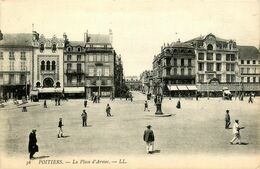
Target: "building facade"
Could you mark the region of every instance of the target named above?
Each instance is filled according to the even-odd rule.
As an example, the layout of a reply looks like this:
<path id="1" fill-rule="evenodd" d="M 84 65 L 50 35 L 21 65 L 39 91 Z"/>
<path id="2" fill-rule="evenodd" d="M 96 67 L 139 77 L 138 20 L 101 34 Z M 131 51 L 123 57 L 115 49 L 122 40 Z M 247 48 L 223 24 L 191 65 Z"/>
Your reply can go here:
<path id="1" fill-rule="evenodd" d="M 63 90 L 63 75 L 64 73 L 63 68 L 63 55 L 64 43 L 64 39 L 59 39 L 54 36 L 51 38 L 45 38 L 43 34 L 39 37 L 37 37 L 37 34 L 34 34 L 33 47 L 32 71 L 32 90 L 36 90 L 39 92 L 38 94 L 40 98 L 50 98 L 61 94 Z"/>
<path id="2" fill-rule="evenodd" d="M 73 98 L 84 98 L 85 96 L 85 74 L 86 70 L 85 61 L 85 45 L 84 41 L 69 41 L 64 50 L 64 93 L 66 97 Z"/>
<path id="3" fill-rule="evenodd" d="M 86 57 L 85 62 L 85 86 L 86 96 L 89 98 L 94 95 L 98 95 L 102 97 L 109 97 L 114 96 L 115 92 L 114 77 L 114 72 L 115 58 L 116 54 L 112 46 L 112 34 L 111 30 L 109 34 L 93 34 L 85 33 L 85 45 L 86 43 L 85 53 Z"/>
<path id="4" fill-rule="evenodd" d="M 139 76 L 126 76 L 125 79 L 126 86 L 127 86 L 129 90 L 141 90 L 142 86 L 142 84 L 139 78 L 137 77 Z"/>
<path id="5" fill-rule="evenodd" d="M 31 62 L 33 55 L 32 34 L 23 33 L 11 34 L 4 34 L 0 33 L 0 38 L 1 36 L 0 43 L 0 98 L 4 98 L 13 99 L 13 98 L 20 99 L 23 97 L 27 98 L 29 94 L 31 86 L 32 81 L 31 76 L 31 72 L 32 66 Z"/>

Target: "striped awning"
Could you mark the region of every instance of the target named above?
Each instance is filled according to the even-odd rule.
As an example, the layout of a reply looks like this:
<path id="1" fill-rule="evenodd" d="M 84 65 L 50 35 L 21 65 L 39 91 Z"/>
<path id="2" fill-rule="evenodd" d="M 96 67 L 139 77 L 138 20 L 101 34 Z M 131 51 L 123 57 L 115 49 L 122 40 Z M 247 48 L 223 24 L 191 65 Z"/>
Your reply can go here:
<path id="1" fill-rule="evenodd" d="M 37 89 L 39 90 L 39 93 L 61 93 L 62 92 L 62 88 L 55 88 L 51 87 L 53 88 L 41 88 Z"/>
<path id="2" fill-rule="evenodd" d="M 168 89 L 171 91 L 178 91 L 178 89 L 176 85 L 167 85 Z"/>
<path id="3" fill-rule="evenodd" d="M 85 92 L 85 88 L 83 87 L 65 87 L 64 89 L 64 93 L 84 93 Z"/>
<path id="4" fill-rule="evenodd" d="M 188 90 L 189 89 L 185 86 L 187 85 L 179 85 L 177 86 L 179 90 L 184 91 L 184 90 Z"/>
<path id="5" fill-rule="evenodd" d="M 197 90 L 197 87 L 194 85 L 187 85 L 188 90 Z"/>

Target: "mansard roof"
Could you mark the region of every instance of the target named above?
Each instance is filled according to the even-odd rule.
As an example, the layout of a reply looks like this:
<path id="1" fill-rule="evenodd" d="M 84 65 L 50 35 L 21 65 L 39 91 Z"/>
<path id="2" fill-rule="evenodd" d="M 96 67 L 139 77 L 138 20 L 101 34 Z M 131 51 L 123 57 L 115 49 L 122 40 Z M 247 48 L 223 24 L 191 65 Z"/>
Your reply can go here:
<path id="1" fill-rule="evenodd" d="M 258 49 L 254 46 L 237 46 L 237 47 L 239 51 L 239 58 L 243 60 L 244 58 L 244 60 L 249 59 L 260 59 L 260 53 Z"/>
<path id="2" fill-rule="evenodd" d="M 8 34 L 3 34 L 3 38 L 4 39 L 0 40 L 0 47 L 32 47 L 32 34 L 30 33 L 10 33 L 12 34 L 6 33 Z"/>

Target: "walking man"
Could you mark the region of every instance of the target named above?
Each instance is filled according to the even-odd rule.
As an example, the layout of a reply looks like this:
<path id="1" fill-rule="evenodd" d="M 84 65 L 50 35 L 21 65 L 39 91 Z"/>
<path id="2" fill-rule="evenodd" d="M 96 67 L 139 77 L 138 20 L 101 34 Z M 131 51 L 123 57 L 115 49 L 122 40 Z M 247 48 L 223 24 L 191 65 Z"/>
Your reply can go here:
<path id="1" fill-rule="evenodd" d="M 36 129 L 32 129 L 32 131 L 29 136 L 29 143 L 28 148 L 29 154 L 30 152 L 29 158 L 31 159 L 35 158 L 32 156 L 36 153 L 34 152 L 38 152 L 38 145 L 35 143 L 37 143 L 36 134 Z"/>
<path id="2" fill-rule="evenodd" d="M 110 112 L 111 110 L 111 108 L 108 103 L 106 109 L 107 116 L 111 116 Z"/>
<path id="3" fill-rule="evenodd" d="M 143 139 L 146 143 L 146 149 L 148 154 L 152 154 L 153 153 L 154 143 L 154 139 L 155 141 L 154 136 L 153 130 L 151 130 L 151 125 L 148 125 L 146 130 L 144 132 Z"/>
<path id="4" fill-rule="evenodd" d="M 225 129 L 228 129 L 230 124 L 231 124 L 230 119 L 229 110 L 226 110 L 225 123 Z"/>
<path id="5" fill-rule="evenodd" d="M 251 93 L 249 97 L 248 103 L 253 103 L 253 99 Z"/>
<path id="6" fill-rule="evenodd" d="M 82 126 L 85 127 L 87 126 L 87 114 L 85 109 L 84 108 L 82 115 L 81 113 L 82 121 Z"/>
<path id="7" fill-rule="evenodd" d="M 87 99 L 85 99 L 84 102 L 84 106 L 86 109 L 87 105 Z"/>
<path id="8" fill-rule="evenodd" d="M 44 102 L 44 108 L 47 108 L 47 104 L 45 99 Z"/>
<path id="9" fill-rule="evenodd" d="M 144 107 L 144 111 L 146 111 L 146 108 L 149 112 L 148 105 L 147 100 L 146 102 L 145 100 Z"/>
<path id="10" fill-rule="evenodd" d="M 233 126 L 233 132 L 234 136 L 232 140 L 231 139 L 230 144 L 233 144 L 235 140 L 238 140 L 238 144 L 241 144 L 241 142 L 240 129 L 243 129 L 245 127 L 240 127 L 239 124 L 239 120 L 235 120 L 235 122 Z"/>
<path id="11" fill-rule="evenodd" d="M 59 127 L 58 134 L 57 138 L 58 136 L 58 138 L 63 137 L 63 131 L 62 126 L 64 126 L 62 122 L 62 118 L 59 118 L 58 129 Z"/>

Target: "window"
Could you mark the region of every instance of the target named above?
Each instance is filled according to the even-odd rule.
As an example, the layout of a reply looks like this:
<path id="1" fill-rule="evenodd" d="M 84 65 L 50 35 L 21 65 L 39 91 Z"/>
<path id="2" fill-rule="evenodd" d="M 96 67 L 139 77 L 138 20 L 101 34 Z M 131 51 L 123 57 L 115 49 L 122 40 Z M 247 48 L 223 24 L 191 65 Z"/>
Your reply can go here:
<path id="1" fill-rule="evenodd" d="M 241 64 L 244 64 L 244 60 L 241 60 Z"/>
<path id="2" fill-rule="evenodd" d="M 26 60 L 25 52 L 21 52 L 20 60 L 21 59 L 22 60 Z"/>
<path id="3" fill-rule="evenodd" d="M 247 77 L 247 81 L 249 84 L 250 80 L 250 77 Z"/>
<path id="4" fill-rule="evenodd" d="M 244 73 L 244 68 L 241 68 L 240 71 L 240 73 Z"/>
<path id="5" fill-rule="evenodd" d="M 56 65 L 55 61 L 52 61 L 52 70 L 55 70 L 56 69 Z"/>
<path id="6" fill-rule="evenodd" d="M 46 64 L 46 70 L 50 70 L 50 61 L 47 61 Z"/>
<path id="7" fill-rule="evenodd" d="M 81 68 L 81 64 L 79 62 L 77 65 L 77 72 L 82 72 Z"/>
<path id="8" fill-rule="evenodd" d="M 94 57 L 95 56 L 91 55 L 89 57 L 89 62 L 93 62 L 94 61 Z"/>
<path id="9" fill-rule="evenodd" d="M 0 82 L 3 82 L 3 74 L 1 72 L 0 77 Z"/>
<path id="10" fill-rule="evenodd" d="M 256 64 L 256 60 L 253 60 L 253 64 Z"/>
<path id="11" fill-rule="evenodd" d="M 71 62 L 70 64 L 69 62 L 67 65 L 67 70 L 71 70 L 72 66 Z"/>
<path id="12" fill-rule="evenodd" d="M 204 82 L 204 74 L 199 74 L 199 82 Z"/>
<path id="13" fill-rule="evenodd" d="M 111 80 L 107 80 L 107 85 L 111 85 Z"/>
<path id="14" fill-rule="evenodd" d="M 52 46 L 52 51 L 53 53 L 56 52 L 57 48 L 57 46 L 58 45 L 54 44 Z"/>
<path id="15" fill-rule="evenodd" d="M 20 77 L 20 84 L 25 84 L 26 82 L 26 76 L 23 74 L 21 74 Z"/>
<path id="16" fill-rule="evenodd" d="M 97 67 L 96 71 L 97 69 L 96 74 L 98 76 L 102 76 L 102 67 Z"/>
<path id="17" fill-rule="evenodd" d="M 209 80 L 214 78 L 214 74 L 207 74 L 207 79 Z"/>
<path id="18" fill-rule="evenodd" d="M 231 60 L 231 61 L 235 61 L 236 59 L 235 55 L 234 54 L 230 54 Z"/>
<path id="19" fill-rule="evenodd" d="M 101 60 L 101 55 L 97 55 L 97 62 L 100 62 Z"/>
<path id="20" fill-rule="evenodd" d="M 181 75 L 184 75 L 184 68 L 181 68 Z"/>
<path id="21" fill-rule="evenodd" d="M 14 61 L 10 61 L 9 64 L 9 70 L 14 70 Z"/>
<path id="22" fill-rule="evenodd" d="M 105 76 L 109 76 L 110 75 L 110 71 L 109 67 L 105 67 Z"/>
<path id="23" fill-rule="evenodd" d="M 217 74 L 216 77 L 220 82 L 222 77 L 221 75 L 222 74 Z"/>
<path id="24" fill-rule="evenodd" d="M 207 53 L 207 60 L 213 60 L 213 53 Z"/>
<path id="25" fill-rule="evenodd" d="M 256 80 L 256 77 L 253 77 L 253 81 L 255 84 Z"/>
<path id="26" fill-rule="evenodd" d="M 226 71 L 234 71 L 235 69 L 235 64 L 226 64 Z"/>
<path id="27" fill-rule="evenodd" d="M 191 59 L 188 59 L 188 66 L 192 66 L 191 61 Z"/>
<path id="28" fill-rule="evenodd" d="M 81 55 L 77 55 L 77 61 L 81 61 Z"/>
<path id="29" fill-rule="evenodd" d="M 199 53 L 198 58 L 198 60 L 204 60 L 204 53 Z"/>
<path id="30" fill-rule="evenodd" d="M 41 83 L 39 82 L 37 82 L 36 85 L 36 87 L 40 87 Z"/>
<path id="31" fill-rule="evenodd" d="M 45 69 L 45 61 L 41 61 L 41 70 L 44 71 Z"/>
<path id="32" fill-rule="evenodd" d="M 207 71 L 213 71 L 213 63 L 207 63 Z"/>
<path id="33" fill-rule="evenodd" d="M 67 55 L 67 61 L 70 61 L 71 59 L 71 55 Z"/>
<path id="34" fill-rule="evenodd" d="M 174 66 L 177 66 L 177 60 L 178 59 L 174 58 Z"/>
<path id="35" fill-rule="evenodd" d="M 0 52 L 0 60 L 3 60 L 3 52 Z"/>
<path id="36" fill-rule="evenodd" d="M 9 60 L 15 60 L 14 53 L 15 52 L 11 51 L 9 53 Z"/>
<path id="37" fill-rule="evenodd" d="M 177 75 L 177 68 L 174 68 L 174 75 Z"/>
<path id="38" fill-rule="evenodd" d="M 105 62 L 108 62 L 109 61 L 109 57 L 110 56 L 106 55 L 104 57 Z"/>
<path id="39" fill-rule="evenodd" d="M 26 70 L 26 63 L 27 62 L 23 61 L 21 63 L 21 69 L 22 71 Z"/>
<path id="40" fill-rule="evenodd" d="M 184 59 L 181 59 L 181 66 L 184 66 Z"/>
<path id="41" fill-rule="evenodd" d="M 89 76 L 94 76 L 94 68 L 89 68 Z"/>
<path id="42" fill-rule="evenodd" d="M 15 82 L 14 74 L 9 74 L 9 84 L 14 84 Z"/>
<path id="43" fill-rule="evenodd" d="M 208 44 L 207 49 L 208 50 L 213 50 L 213 46 L 210 44 Z"/>
<path id="44" fill-rule="evenodd" d="M 78 84 L 81 83 L 82 78 L 81 75 L 78 75 L 77 78 L 77 82 Z"/>
<path id="45" fill-rule="evenodd" d="M 226 61 L 230 61 L 231 59 L 231 58 L 230 54 L 226 54 Z"/>
<path id="46" fill-rule="evenodd" d="M 247 60 L 247 64 L 250 64 L 250 60 Z"/>
<path id="47" fill-rule="evenodd" d="M 244 82 L 244 77 L 241 77 L 241 82 Z"/>
<path id="48" fill-rule="evenodd" d="M 78 47 L 77 50 L 79 53 L 81 51 L 81 47 Z"/>
<path id="49" fill-rule="evenodd" d="M 204 69 L 204 63 L 199 62 L 198 69 L 199 71 L 203 71 Z"/>
<path id="50" fill-rule="evenodd" d="M 216 59 L 217 61 L 221 61 L 221 54 L 216 53 L 218 54 L 216 54 Z"/>
<path id="51" fill-rule="evenodd" d="M 72 81 L 72 76 L 67 76 L 67 84 L 70 85 L 71 85 Z"/>
<path id="52" fill-rule="evenodd" d="M 70 47 L 68 47 L 67 50 L 69 52 L 73 49 Z"/>
<path id="53" fill-rule="evenodd" d="M 221 71 L 221 68 L 222 64 L 220 63 L 216 63 L 216 71 Z"/>
<path id="54" fill-rule="evenodd" d="M 40 52 L 43 52 L 44 50 L 44 44 L 40 44 Z"/>
<path id="55" fill-rule="evenodd" d="M 188 70 L 188 75 L 191 75 L 192 73 L 192 69 L 190 67 Z"/>

